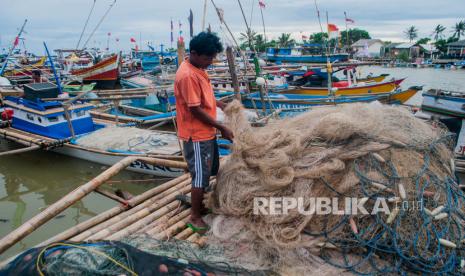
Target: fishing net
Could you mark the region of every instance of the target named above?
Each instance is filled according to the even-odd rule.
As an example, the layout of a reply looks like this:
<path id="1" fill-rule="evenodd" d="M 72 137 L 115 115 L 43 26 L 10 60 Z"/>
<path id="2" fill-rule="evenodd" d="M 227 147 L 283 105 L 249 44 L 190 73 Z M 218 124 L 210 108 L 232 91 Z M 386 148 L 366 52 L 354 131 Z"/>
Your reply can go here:
<path id="1" fill-rule="evenodd" d="M 62 242 L 54 243 L 44 247 L 30 249 L 19 256 L 0 271 L 0 275 L 200 275 L 204 276 L 211 275 L 275 275 L 271 272 L 263 270 L 252 271 L 230 265 L 227 258 L 222 258 L 222 250 L 211 247 L 200 248 L 192 243 L 181 241 L 161 241 L 152 239 L 146 236 L 127 237 L 124 242 L 110 241 L 79 243 Z"/>
<path id="2" fill-rule="evenodd" d="M 465 210 L 465 195 L 458 185 L 453 172 L 453 137 L 442 126 L 434 126 L 415 118 L 405 108 L 382 105 L 378 103 L 345 105 L 319 108 L 292 118 L 274 121 L 261 129 L 252 128 L 243 115 L 241 103 L 233 102 L 226 107 L 227 122 L 235 134 L 232 153 L 222 166 L 208 204 L 214 212 L 228 218 L 212 225 L 212 239 L 228 240 L 237 246 L 241 244 L 247 247 L 245 251 L 256 251 L 261 261 L 291 267 L 303 256 L 316 253 L 321 258 L 334 266 L 357 273 L 402 273 L 406 272 L 464 274 Z M 270 204 L 262 206 L 266 212 L 257 212 L 257 198 L 272 198 L 300 199 L 297 207 L 272 214 Z M 323 200 L 318 202 L 318 198 L 331 199 L 332 211 L 323 215 L 314 213 L 318 210 L 325 211 Z M 356 204 L 361 204 L 369 213 L 363 213 Z M 235 221 L 226 227 L 224 221 Z"/>
<path id="3" fill-rule="evenodd" d="M 159 151 L 168 146 L 179 149 L 176 135 L 167 133 L 154 132 L 149 130 L 141 129 L 133 127 L 123 127 L 110 126 L 103 128 L 89 134 L 76 139 L 75 143 L 85 147 L 102 150 L 119 151 L 127 151 L 139 153 L 149 153 L 155 151 Z"/>

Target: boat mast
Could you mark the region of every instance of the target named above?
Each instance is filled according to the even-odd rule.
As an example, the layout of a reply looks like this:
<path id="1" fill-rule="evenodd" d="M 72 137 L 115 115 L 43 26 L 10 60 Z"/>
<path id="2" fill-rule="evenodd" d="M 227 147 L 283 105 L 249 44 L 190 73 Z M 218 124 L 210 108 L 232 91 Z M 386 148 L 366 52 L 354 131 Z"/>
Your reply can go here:
<path id="1" fill-rule="evenodd" d="M 328 43 L 329 45 L 329 35 L 328 33 L 328 38 L 325 47 L 327 64 L 328 84 L 328 94 L 331 95 L 332 93 L 332 69 L 330 61 L 330 56 L 329 58 L 330 53 Z M 318 20 L 320 27 L 321 33 L 324 33 L 323 28 L 321 22 L 320 12 L 316 0 L 314 0 L 315 5 L 317 13 Z M 326 13 L 327 15 L 327 22 L 328 20 L 328 13 Z"/>
<path id="2" fill-rule="evenodd" d="M 204 31 L 205 29 L 205 23 L 207 11 L 207 1 L 209 0 L 204 0 L 203 14 L 202 23 L 202 29 L 200 30 Z"/>
<path id="3" fill-rule="evenodd" d="M 1 69 L 0 70 L 0 76 L 2 76 L 6 68 L 8 61 L 9 58 L 15 48 L 19 43 L 17 43 L 24 30 L 25 26 L 27 22 L 27 20 L 26 18 L 18 34 L 15 39 L 15 41 L 10 49 L 3 65 Z"/>
<path id="4" fill-rule="evenodd" d="M 348 54 L 349 52 L 350 45 L 349 42 L 349 35 L 348 31 L 347 16 L 346 12 L 344 11 L 345 20 L 346 30 L 346 48 Z"/>
<path id="5" fill-rule="evenodd" d="M 79 46 L 83 36 L 86 29 L 92 13 L 94 9 L 96 2 L 96 0 L 94 0 L 94 2 L 91 9 L 89 14 L 87 18 L 83 29 L 81 33 L 80 37 L 76 46 L 76 50 L 80 49 L 79 48 Z"/>

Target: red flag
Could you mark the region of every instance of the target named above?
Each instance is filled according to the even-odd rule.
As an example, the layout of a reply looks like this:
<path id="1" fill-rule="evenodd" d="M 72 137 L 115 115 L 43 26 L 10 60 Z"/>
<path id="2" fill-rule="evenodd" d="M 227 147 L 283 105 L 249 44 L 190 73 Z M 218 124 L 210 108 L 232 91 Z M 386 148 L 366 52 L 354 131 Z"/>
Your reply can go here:
<path id="1" fill-rule="evenodd" d="M 19 43 L 19 37 L 17 36 L 14 41 L 14 46 L 17 46 Z"/>
<path id="2" fill-rule="evenodd" d="M 339 31 L 338 27 L 334 24 L 328 24 L 328 32 L 335 32 Z"/>
<path id="3" fill-rule="evenodd" d="M 111 33 L 109 32 L 106 34 L 109 36 L 111 36 Z"/>
<path id="4" fill-rule="evenodd" d="M 355 22 L 353 19 L 347 18 L 345 19 L 347 23 L 349 23 L 354 24 Z"/>
<path id="5" fill-rule="evenodd" d="M 130 38 L 130 42 L 135 43 L 137 41 L 133 38 Z"/>
<path id="6" fill-rule="evenodd" d="M 266 6 L 264 0 L 259 0 L 259 4 L 260 8 L 265 8 Z"/>

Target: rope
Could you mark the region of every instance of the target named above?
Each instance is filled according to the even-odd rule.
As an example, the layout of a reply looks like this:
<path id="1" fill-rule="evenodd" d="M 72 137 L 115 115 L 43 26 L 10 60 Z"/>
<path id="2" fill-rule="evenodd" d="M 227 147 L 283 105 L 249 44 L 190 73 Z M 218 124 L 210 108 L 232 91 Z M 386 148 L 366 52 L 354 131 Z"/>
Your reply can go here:
<path id="1" fill-rule="evenodd" d="M 84 42 L 83 49 L 86 48 L 87 45 L 90 40 L 93 36 L 96 31 L 101 24 L 112 8 L 115 5 L 116 1 L 117 0 L 114 0 L 114 1 L 109 7 L 103 16 L 95 27 L 93 31 L 91 33 L 89 37 L 85 43 Z"/>
<path id="2" fill-rule="evenodd" d="M 80 49 L 79 48 L 80 43 L 86 28 L 90 19 L 92 13 L 94 9 L 96 2 L 96 0 L 94 0 L 92 7 L 89 14 L 88 15 L 88 16 L 83 29 L 81 33 L 80 37 L 76 46 L 76 50 Z"/>
<path id="3" fill-rule="evenodd" d="M 66 243 L 62 243 L 58 242 L 60 243 L 55 243 L 51 244 L 43 249 L 42 250 L 38 256 L 36 260 L 36 267 L 37 271 L 41 276 L 45 276 L 42 271 L 41 266 L 45 265 L 44 264 L 42 260 L 42 255 L 49 249 L 56 246 L 62 246 L 78 248 L 84 250 L 89 251 L 93 253 L 104 257 L 131 274 L 132 275 L 137 276 L 138 274 L 131 269 L 130 268 L 104 253 L 94 249 L 82 246 L 80 246 L 73 244 Z"/>

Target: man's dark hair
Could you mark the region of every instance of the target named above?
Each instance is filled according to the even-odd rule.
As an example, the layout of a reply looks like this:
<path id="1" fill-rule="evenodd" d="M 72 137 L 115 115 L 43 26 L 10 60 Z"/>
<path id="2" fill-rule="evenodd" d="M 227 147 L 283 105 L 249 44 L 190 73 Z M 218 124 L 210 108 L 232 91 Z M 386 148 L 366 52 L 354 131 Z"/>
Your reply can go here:
<path id="1" fill-rule="evenodd" d="M 223 51 L 223 46 L 220 41 L 219 37 L 215 34 L 210 32 L 202 32 L 191 39 L 189 46 L 189 51 L 195 51 L 199 55 L 203 55 L 212 56 L 219 53 Z"/>

